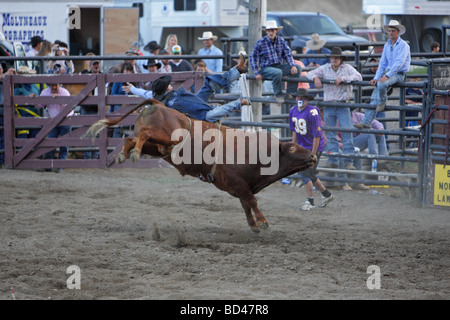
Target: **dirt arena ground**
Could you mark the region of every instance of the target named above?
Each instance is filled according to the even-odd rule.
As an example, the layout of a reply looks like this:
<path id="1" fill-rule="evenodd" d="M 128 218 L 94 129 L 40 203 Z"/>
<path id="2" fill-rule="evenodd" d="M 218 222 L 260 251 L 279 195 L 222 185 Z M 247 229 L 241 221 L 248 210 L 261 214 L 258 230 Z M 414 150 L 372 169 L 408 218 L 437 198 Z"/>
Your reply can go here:
<path id="1" fill-rule="evenodd" d="M 336 199 L 326 208 L 302 213 L 297 209 L 304 200 L 304 190 L 276 183 L 268 187 L 257 195 L 260 206 L 271 226 L 257 235 L 250 230 L 238 200 L 208 184 L 190 177 L 181 177 L 175 169 L 67 169 L 59 174 L 26 170 L 0 170 L 0 300 L 12 300 L 11 287 L 16 299 L 292 299 L 450 299 L 450 254 L 449 211 L 418 207 L 401 192 L 385 189 L 383 195 L 335 190 Z M 70 265 L 79 266 L 81 273 L 81 289 L 67 289 L 67 279 L 72 275 L 66 271 Z M 367 282 L 369 277 L 368 266 L 379 266 L 381 289 L 368 289 Z"/>

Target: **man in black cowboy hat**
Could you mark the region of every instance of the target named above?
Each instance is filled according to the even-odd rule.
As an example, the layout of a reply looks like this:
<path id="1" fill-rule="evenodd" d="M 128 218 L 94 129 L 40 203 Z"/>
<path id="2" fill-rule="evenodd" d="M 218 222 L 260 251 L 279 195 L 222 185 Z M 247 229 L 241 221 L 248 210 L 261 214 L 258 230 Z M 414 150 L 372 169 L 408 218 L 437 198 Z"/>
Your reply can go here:
<path id="1" fill-rule="evenodd" d="M 146 99 L 152 98 L 162 102 L 168 107 L 172 108 L 186 114 L 192 118 L 211 122 L 215 122 L 234 111 L 239 110 L 242 104 L 249 104 L 248 100 L 244 99 L 238 99 L 222 106 L 210 105 L 207 102 L 213 93 L 223 88 L 228 86 L 234 81 L 239 79 L 241 73 L 245 72 L 246 59 L 241 55 L 237 66 L 222 74 L 216 74 L 206 77 L 204 86 L 195 95 L 181 87 L 176 90 L 170 85 L 172 78 L 169 74 L 159 78 L 153 82 L 149 91 L 137 88 L 130 84 L 127 86 L 123 86 L 123 90 L 145 98 Z"/>
<path id="2" fill-rule="evenodd" d="M 153 54 L 153 55 L 157 55 L 158 54 L 161 47 L 156 41 L 150 41 L 144 48 L 144 50 L 149 52 Z"/>
<path id="3" fill-rule="evenodd" d="M 320 110 L 316 107 L 308 104 L 309 100 L 314 100 L 313 96 L 309 95 L 306 89 L 300 88 L 295 95 L 297 104 L 289 111 L 289 120 L 290 128 L 292 132 L 293 143 L 297 143 L 304 148 L 310 150 L 313 154 L 317 156 L 317 161 L 315 166 L 304 171 L 300 172 L 307 196 L 307 199 L 300 209 L 304 211 L 308 211 L 315 208 L 313 190 L 314 185 L 322 194 L 322 201 L 319 207 L 325 207 L 328 202 L 332 201 L 334 197 L 316 176 L 315 171 L 319 162 L 320 157 L 324 149 L 325 142 L 321 125 L 321 119 Z"/>
<path id="4" fill-rule="evenodd" d="M 311 71 L 307 73 L 307 78 L 314 81 L 315 86 L 318 90 L 322 87 L 322 83 L 320 79 L 334 80 L 335 84 L 324 84 L 324 101 L 329 102 L 335 102 L 346 103 L 352 98 L 352 85 L 346 84 L 353 81 L 361 81 L 363 76 L 354 68 L 348 64 L 344 63 L 345 57 L 339 47 L 334 47 L 331 51 L 330 58 L 331 62 Z M 339 126 L 345 128 L 352 128 L 353 126 L 349 107 L 324 106 L 324 118 L 325 126 L 333 127 L 337 126 L 337 121 L 339 121 Z M 327 138 L 327 151 L 335 153 L 339 153 L 339 144 L 337 138 L 336 132 L 326 130 L 325 134 Z M 340 132 L 343 139 L 343 152 L 349 154 L 354 153 L 353 139 L 351 132 Z M 328 166 L 336 169 L 339 165 L 339 158 L 330 156 L 328 159 Z M 343 158 L 342 161 L 344 168 L 354 170 L 353 161 L 351 158 Z"/>
<path id="5" fill-rule="evenodd" d="M 156 73 L 161 66 L 161 63 L 159 62 L 155 59 L 148 59 L 147 64 L 145 64 L 142 66 L 150 72 L 148 73 Z"/>

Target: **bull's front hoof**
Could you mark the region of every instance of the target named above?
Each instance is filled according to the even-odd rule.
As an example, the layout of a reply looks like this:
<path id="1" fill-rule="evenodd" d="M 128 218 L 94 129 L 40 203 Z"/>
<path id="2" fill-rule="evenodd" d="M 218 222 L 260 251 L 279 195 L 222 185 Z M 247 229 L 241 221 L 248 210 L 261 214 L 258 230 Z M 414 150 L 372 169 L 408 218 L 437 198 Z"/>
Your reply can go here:
<path id="1" fill-rule="evenodd" d="M 115 160 L 116 164 L 119 164 L 125 162 L 126 158 L 124 152 L 120 152 L 117 156 Z"/>
<path id="2" fill-rule="evenodd" d="M 130 153 L 130 160 L 133 162 L 135 162 L 139 160 L 140 156 L 139 151 L 136 149 L 132 149 Z"/>
<path id="3" fill-rule="evenodd" d="M 252 226 L 250 227 L 253 232 L 258 233 L 261 231 L 259 227 L 257 226 Z"/>
<path id="4" fill-rule="evenodd" d="M 267 221 L 263 222 L 258 222 L 258 226 L 260 229 L 264 229 L 264 230 L 268 228 L 269 226 Z"/>

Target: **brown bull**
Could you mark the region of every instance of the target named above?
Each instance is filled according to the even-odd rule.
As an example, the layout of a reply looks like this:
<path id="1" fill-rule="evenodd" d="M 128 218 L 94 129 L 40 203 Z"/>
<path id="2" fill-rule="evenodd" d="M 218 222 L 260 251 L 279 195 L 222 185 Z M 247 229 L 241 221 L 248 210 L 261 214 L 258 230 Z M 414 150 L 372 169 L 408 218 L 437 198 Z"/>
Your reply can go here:
<path id="1" fill-rule="evenodd" d="M 315 164 L 316 158 L 311 152 L 293 143 L 279 142 L 277 138 L 265 131 L 251 132 L 231 128 L 208 122 L 191 119 L 176 110 L 168 108 L 156 100 L 150 99 L 141 103 L 117 120 L 104 119 L 99 121 L 90 128 L 85 136 L 95 137 L 103 129 L 117 124 L 134 111 L 145 106 L 135 124 L 134 137 L 125 139 L 124 147 L 115 161 L 122 162 L 129 158 L 133 161 L 137 161 L 142 153 L 160 157 L 172 164 L 183 176 L 187 174 L 211 182 L 218 188 L 240 199 L 246 215 L 248 223 L 252 230 L 257 232 L 268 227 L 267 221 L 258 207 L 255 194 L 267 186 L 278 180 Z M 192 150 L 201 151 L 200 155 Z M 268 163 L 267 159 L 272 159 L 272 163 Z M 208 138 L 204 137 L 209 132 Z"/>

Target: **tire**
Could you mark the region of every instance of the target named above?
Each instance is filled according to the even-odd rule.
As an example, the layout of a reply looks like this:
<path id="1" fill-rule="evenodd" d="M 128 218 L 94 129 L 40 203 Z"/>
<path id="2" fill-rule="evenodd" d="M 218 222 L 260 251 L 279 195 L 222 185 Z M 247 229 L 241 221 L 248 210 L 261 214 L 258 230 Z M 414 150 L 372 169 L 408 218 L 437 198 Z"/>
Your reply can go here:
<path id="1" fill-rule="evenodd" d="M 431 52 L 431 48 L 430 47 L 432 43 L 432 42 L 436 42 L 440 43 L 441 41 L 441 33 L 439 30 L 433 29 L 428 29 L 424 30 L 420 38 L 420 48 L 421 52 Z"/>

